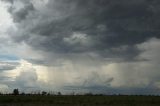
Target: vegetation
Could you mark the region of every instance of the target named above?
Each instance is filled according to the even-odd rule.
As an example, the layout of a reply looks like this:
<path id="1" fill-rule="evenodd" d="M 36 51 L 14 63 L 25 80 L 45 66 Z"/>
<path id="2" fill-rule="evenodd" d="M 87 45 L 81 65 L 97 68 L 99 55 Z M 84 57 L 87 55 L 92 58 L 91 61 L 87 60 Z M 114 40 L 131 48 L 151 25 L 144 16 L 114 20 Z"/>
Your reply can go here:
<path id="1" fill-rule="evenodd" d="M 13 106 L 33 106 L 37 105 L 38 106 L 48 106 L 52 105 L 57 106 L 159 106 L 160 104 L 160 97 L 158 96 L 125 96 L 123 95 L 113 96 L 93 95 L 44 95 L 17 95 L 1 95 L 0 98 L 0 105 L 4 105 L 8 106 L 12 105 Z"/>
<path id="2" fill-rule="evenodd" d="M 14 89 L 13 91 L 13 95 L 19 95 L 19 90 L 18 89 Z"/>
<path id="3" fill-rule="evenodd" d="M 57 92 L 56 94 L 51 94 L 44 91 L 40 92 L 39 92 L 36 94 L 31 94 L 19 93 L 19 91 L 18 89 L 14 89 L 12 94 L 0 94 L 0 106 L 160 106 L 160 96 L 142 96 L 134 95 L 130 96 L 126 95 L 93 95 L 92 93 L 88 93 L 84 95 L 75 95 L 77 94 L 69 95 L 62 95 L 61 92 Z"/>

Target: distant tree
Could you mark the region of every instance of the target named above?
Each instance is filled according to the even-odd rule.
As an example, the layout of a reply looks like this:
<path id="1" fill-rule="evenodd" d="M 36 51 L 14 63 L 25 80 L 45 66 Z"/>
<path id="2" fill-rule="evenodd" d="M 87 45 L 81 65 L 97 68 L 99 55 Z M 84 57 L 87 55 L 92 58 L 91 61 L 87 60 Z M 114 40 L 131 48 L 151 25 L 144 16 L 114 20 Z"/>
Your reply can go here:
<path id="1" fill-rule="evenodd" d="M 21 95 L 25 95 L 24 91 L 23 93 L 22 91 Z"/>
<path id="2" fill-rule="evenodd" d="M 13 91 L 13 95 L 19 95 L 19 90 L 18 89 L 14 89 Z"/>
<path id="3" fill-rule="evenodd" d="M 48 92 L 47 95 L 48 96 L 52 95 Z"/>
<path id="4" fill-rule="evenodd" d="M 47 92 L 46 91 L 42 91 L 42 95 L 47 95 Z"/>
<path id="5" fill-rule="evenodd" d="M 58 95 L 62 95 L 61 92 L 58 92 Z"/>
<path id="6" fill-rule="evenodd" d="M 75 92 L 71 92 L 73 93 L 70 93 L 70 95 L 75 95 Z"/>
<path id="7" fill-rule="evenodd" d="M 90 92 L 88 93 L 87 93 L 84 95 L 90 96 L 94 95 Z"/>

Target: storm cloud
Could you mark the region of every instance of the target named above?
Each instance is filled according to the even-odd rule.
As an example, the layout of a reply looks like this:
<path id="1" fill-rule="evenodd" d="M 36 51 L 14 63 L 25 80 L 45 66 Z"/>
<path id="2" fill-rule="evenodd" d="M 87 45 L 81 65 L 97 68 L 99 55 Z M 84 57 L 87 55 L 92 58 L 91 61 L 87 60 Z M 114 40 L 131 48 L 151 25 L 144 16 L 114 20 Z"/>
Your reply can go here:
<path id="1" fill-rule="evenodd" d="M 32 46 L 36 49 L 39 49 L 44 51 L 62 54 L 74 53 L 75 54 L 81 53 L 92 52 L 97 54 L 103 57 L 117 57 L 117 53 L 120 58 L 133 59 L 140 52 L 133 46 L 143 42 L 153 37 L 159 37 L 159 15 L 159 9 L 158 7 L 159 1 L 155 0 L 154 1 L 146 0 L 127 1 L 127 0 L 116 1 L 104 0 L 87 0 L 89 1 L 81 0 L 66 0 L 68 1 L 60 0 L 36 1 L 29 0 L 27 1 L 14 0 L 11 4 L 9 10 L 13 17 L 13 20 L 15 20 L 18 28 L 19 28 L 18 32 L 15 32 L 15 36 L 13 37 L 18 43 L 23 41 Z M 113 48 L 118 48 L 125 46 L 127 47 L 119 51 Z M 42 4 L 42 6 L 39 5 Z"/>
<path id="2" fill-rule="evenodd" d="M 33 82 L 39 88 L 40 84 L 47 82 L 48 86 L 55 88 L 67 89 L 78 88 L 92 90 L 101 88 L 110 90 L 110 91 L 114 90 L 117 92 L 121 92 L 122 88 L 127 90 L 122 93 L 129 93 L 127 92 L 143 94 L 140 90 L 147 89 L 148 92 L 154 93 L 153 89 L 158 89 L 160 80 L 159 65 L 159 48 L 160 34 L 159 30 L 160 26 L 160 7 L 160 1 L 156 0 L 38 0 L 40 1 L 32 0 L 3 0 L 7 5 L 7 9 L 12 19 L 14 27 L 11 27 L 6 31 L 11 44 L 18 45 L 16 50 L 12 50 L 18 54 L 16 56 L 32 64 L 35 69 L 35 71 L 30 72 L 36 76 L 30 76 L 36 78 L 31 81 L 28 81 L 30 74 L 26 77 L 24 81 Z M 24 73 L 21 72 L 20 76 L 16 77 L 15 81 L 20 84 L 17 80 L 21 79 Z M 41 71 L 42 68 L 46 71 Z M 44 75 L 48 77 L 41 77 Z M 3 47 L 7 43 L 4 43 Z M 24 89 L 26 87 L 22 85 Z M 105 93 L 105 90 L 101 91 Z"/>

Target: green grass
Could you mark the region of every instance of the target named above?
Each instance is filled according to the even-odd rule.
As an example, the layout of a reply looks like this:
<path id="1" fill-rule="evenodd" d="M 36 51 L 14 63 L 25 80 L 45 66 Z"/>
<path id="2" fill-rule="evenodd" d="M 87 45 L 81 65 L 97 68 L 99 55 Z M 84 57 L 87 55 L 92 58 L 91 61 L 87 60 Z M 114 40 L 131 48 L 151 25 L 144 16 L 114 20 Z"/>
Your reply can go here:
<path id="1" fill-rule="evenodd" d="M 10 96 L 4 95 L 6 96 L 0 96 L 0 106 L 160 106 L 160 97 L 158 96 L 98 96 L 94 95 L 90 96 L 70 96 L 34 96 L 35 95 L 29 96 L 20 96 L 22 95 L 16 96 Z"/>

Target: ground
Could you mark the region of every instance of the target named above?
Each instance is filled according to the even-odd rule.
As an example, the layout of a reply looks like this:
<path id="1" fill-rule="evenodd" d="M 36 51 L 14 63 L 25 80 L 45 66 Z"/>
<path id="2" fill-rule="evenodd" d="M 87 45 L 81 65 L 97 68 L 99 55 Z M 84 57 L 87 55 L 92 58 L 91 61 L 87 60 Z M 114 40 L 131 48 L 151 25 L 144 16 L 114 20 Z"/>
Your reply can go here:
<path id="1" fill-rule="evenodd" d="M 65 95 L 57 96 L 51 96 L 33 95 L 19 95 L 15 96 L 11 95 L 2 95 L 4 96 L 0 96 L 0 106 L 160 106 L 160 96 L 136 96 L 118 95 L 111 96 L 95 95 L 75 95 L 69 96 Z"/>

